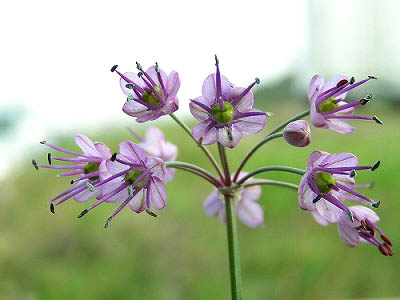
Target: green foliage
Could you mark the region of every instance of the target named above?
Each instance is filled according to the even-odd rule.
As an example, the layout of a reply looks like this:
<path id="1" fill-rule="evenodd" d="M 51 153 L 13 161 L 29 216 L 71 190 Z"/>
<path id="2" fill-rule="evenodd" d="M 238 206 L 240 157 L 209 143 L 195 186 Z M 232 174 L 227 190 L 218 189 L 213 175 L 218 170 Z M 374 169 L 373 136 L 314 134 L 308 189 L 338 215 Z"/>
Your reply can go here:
<path id="1" fill-rule="evenodd" d="M 229 299 L 229 277 L 225 226 L 217 219 L 206 216 L 202 209 L 203 201 L 212 189 L 207 183 L 191 174 L 178 170 L 174 181 L 167 186 L 169 201 L 165 210 L 158 212 L 157 218 L 124 210 L 106 230 L 103 223 L 116 207 L 109 205 L 100 206 L 81 219 L 76 217 L 88 204 L 69 201 L 57 208 L 55 216 L 49 212 L 47 200 L 70 186 L 68 180 L 56 178 L 54 169 L 35 171 L 30 164 L 30 154 L 2 185 L 0 220 L 0 299 Z M 244 299 L 306 299 L 375 298 L 400 296 L 399 256 L 384 257 L 374 247 L 363 245 L 355 249 L 348 248 L 340 239 L 335 225 L 320 227 L 309 214 L 298 207 L 296 191 L 275 187 L 263 187 L 262 203 L 265 214 L 265 227 L 251 230 L 239 223 L 239 237 L 242 265 Z M 358 128 L 354 134 L 346 136 L 325 130 L 313 128 L 313 140 L 309 147 L 293 148 L 280 138 L 265 145 L 246 166 L 245 171 L 268 165 L 283 165 L 304 168 L 309 154 L 316 149 L 332 152 L 352 152 L 360 157 L 360 164 L 369 164 L 382 160 L 382 166 L 375 172 L 359 172 L 357 179 L 359 183 L 375 182 L 375 189 L 364 191 L 367 195 L 383 202 L 378 211 L 382 221 L 378 223 L 393 240 L 395 253 L 400 239 L 398 227 L 399 206 L 398 171 L 400 164 L 400 121 L 395 111 L 373 112 L 380 115 L 385 123 L 383 127 L 371 122 L 354 122 Z M 211 170 L 210 166 L 200 150 L 181 129 L 170 122 L 163 130 L 167 139 L 179 145 L 179 160 L 194 163 Z M 116 150 L 120 141 L 131 137 L 123 127 L 98 131 L 94 139 L 106 142 Z M 235 150 L 226 149 L 228 156 L 235 168 L 246 151 L 259 140 L 260 136 L 247 137 Z M 294 112 L 281 108 L 268 122 L 269 130 Z M 270 172 L 263 177 L 299 183 L 300 177 L 293 174 L 281 174 Z M 46 161 L 45 151 L 34 155 L 40 161 Z M 72 140 L 63 144 L 76 150 Z M 132 123 L 136 130 L 144 128 Z"/>

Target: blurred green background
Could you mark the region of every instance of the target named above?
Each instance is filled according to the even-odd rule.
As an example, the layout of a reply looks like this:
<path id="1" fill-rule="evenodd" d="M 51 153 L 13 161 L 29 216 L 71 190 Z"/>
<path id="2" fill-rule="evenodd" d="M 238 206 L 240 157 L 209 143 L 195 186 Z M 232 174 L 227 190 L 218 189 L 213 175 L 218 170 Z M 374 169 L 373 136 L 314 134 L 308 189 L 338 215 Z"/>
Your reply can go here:
<path id="1" fill-rule="evenodd" d="M 20 161 L 2 183 L 2 208 L 0 212 L 0 299 L 230 299 L 226 235 L 225 228 L 218 218 L 206 216 L 202 207 L 203 201 L 213 188 L 195 176 L 178 170 L 175 179 L 168 186 L 168 205 L 155 219 L 145 214 L 138 215 L 126 208 L 107 229 L 103 228 L 104 221 L 116 207 L 104 204 L 81 220 L 75 217 L 89 204 L 81 204 L 71 200 L 57 208 L 55 216 L 48 211 L 48 200 L 69 186 L 69 181 L 55 177 L 56 170 L 35 171 L 28 158 Z M 240 223 L 239 234 L 245 299 L 350 299 L 395 297 L 400 295 L 399 255 L 384 257 L 372 246 L 362 245 L 354 249 L 348 248 L 339 238 L 336 226 L 322 227 L 315 222 L 310 214 L 299 209 L 296 191 L 275 187 L 264 187 L 260 201 L 265 212 L 265 226 L 251 230 Z M 321 149 L 332 153 L 348 151 L 359 156 L 360 164 L 370 164 L 380 159 L 383 165 L 375 172 L 359 172 L 357 183 L 375 182 L 375 187 L 364 194 L 383 201 L 377 212 L 381 218 L 379 224 L 392 240 L 396 253 L 400 236 L 398 229 L 399 202 L 398 195 L 400 137 L 398 112 L 394 108 L 371 104 L 366 107 L 373 110 L 360 109 L 363 113 L 379 115 L 384 122 L 384 127 L 371 122 L 352 122 L 358 128 L 354 134 L 345 136 L 325 130 L 312 128 L 313 139 L 311 145 L 305 148 L 295 148 L 285 143 L 283 139 L 275 140 L 264 146 L 246 166 L 247 171 L 261 166 L 283 164 L 304 169 L 309 154 L 314 150 Z M 173 121 L 161 124 L 167 140 L 179 145 L 178 160 L 190 162 L 211 169 L 201 152 Z M 108 143 L 113 149 L 117 149 L 119 142 L 131 138 L 129 132 L 119 125 L 100 129 L 90 138 Z M 267 108 L 276 113 L 269 120 L 267 128 L 270 129 L 295 113 L 304 110 L 305 106 L 277 106 L 268 101 Z M 233 170 L 243 156 L 267 131 L 261 134 L 245 138 L 237 148 L 227 151 Z M 258 177 L 283 180 L 298 184 L 300 177 L 293 174 L 271 173 Z M 65 133 L 63 137 L 53 138 L 51 142 L 76 150 L 72 140 L 74 133 Z M 30 150 L 39 162 L 45 162 L 47 149 L 39 145 Z M 129 124 L 142 133 L 146 126 L 138 127 L 132 120 Z"/>

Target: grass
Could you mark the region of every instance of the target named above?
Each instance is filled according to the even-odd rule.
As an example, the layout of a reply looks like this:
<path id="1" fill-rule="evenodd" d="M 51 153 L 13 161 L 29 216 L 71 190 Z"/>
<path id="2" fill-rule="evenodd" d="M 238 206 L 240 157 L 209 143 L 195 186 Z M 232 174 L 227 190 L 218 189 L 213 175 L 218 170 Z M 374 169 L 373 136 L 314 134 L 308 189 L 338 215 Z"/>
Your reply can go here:
<path id="1" fill-rule="evenodd" d="M 218 219 L 206 216 L 202 207 L 203 201 L 212 189 L 207 183 L 191 174 L 178 170 L 174 181 L 167 186 L 169 203 L 156 219 L 144 214 L 138 215 L 127 209 L 118 216 L 106 231 L 103 227 L 104 222 L 114 208 L 106 205 L 100 207 L 82 219 L 75 218 L 88 205 L 70 201 L 58 208 L 55 216 L 49 212 L 47 201 L 68 186 L 67 180 L 56 178 L 53 170 L 35 171 L 30 163 L 31 155 L 44 163 L 46 155 L 43 148 L 36 146 L 2 184 L 0 219 L 0 299 L 230 299 L 225 227 Z M 379 298 L 400 296 L 399 273 L 399 256 L 384 257 L 373 247 L 362 245 L 355 249 L 346 247 L 338 236 L 336 226 L 321 227 L 312 218 L 310 214 L 299 209 L 296 192 L 278 187 L 263 187 L 263 194 L 260 200 L 265 212 L 265 226 L 253 230 L 239 224 L 239 235 L 243 277 L 244 299 L 298 299 Z M 352 152 L 360 157 L 360 164 L 369 164 L 381 160 L 382 164 L 377 172 L 360 172 L 357 178 L 360 183 L 375 182 L 375 188 L 364 192 L 373 198 L 383 200 L 378 212 L 382 220 L 379 224 L 393 240 L 395 253 L 400 236 L 398 229 L 399 204 L 398 173 L 400 165 L 400 120 L 396 111 L 382 109 L 379 113 L 385 123 L 383 127 L 367 122 L 356 122 L 357 130 L 353 135 L 346 136 L 313 128 L 313 143 L 307 148 L 294 148 L 285 143 L 283 139 L 275 140 L 263 147 L 246 166 L 246 170 L 277 164 L 303 168 L 310 153 L 317 149 L 332 152 Z M 167 139 L 179 145 L 179 160 L 193 163 L 212 170 L 199 149 L 181 129 L 171 123 L 163 128 Z M 107 143 L 115 149 L 120 141 L 131 137 L 123 128 L 102 128 L 93 138 Z M 228 151 L 232 169 L 237 166 L 244 155 L 260 138 L 263 134 L 245 138 L 237 148 Z M 287 108 L 270 118 L 268 129 L 272 128 L 295 111 Z M 299 183 L 300 176 L 269 172 L 267 178 Z M 77 149 L 69 139 L 72 135 L 52 141 Z"/>

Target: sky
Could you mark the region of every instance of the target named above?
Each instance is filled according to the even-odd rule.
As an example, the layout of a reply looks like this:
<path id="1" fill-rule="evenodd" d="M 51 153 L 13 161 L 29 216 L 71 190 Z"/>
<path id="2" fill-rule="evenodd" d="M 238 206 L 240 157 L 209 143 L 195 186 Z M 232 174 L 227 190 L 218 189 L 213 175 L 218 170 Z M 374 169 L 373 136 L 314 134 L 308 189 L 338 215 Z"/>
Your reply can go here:
<path id="1" fill-rule="evenodd" d="M 181 81 L 181 88 L 178 94 L 181 114 L 188 112 L 188 99 L 200 95 L 202 83 L 206 76 L 215 71 L 214 54 L 218 54 L 222 71 L 236 85 L 247 86 L 258 76 L 265 83 L 290 69 L 305 48 L 307 1 L 94 1 L 3 1 L 0 5 L 1 51 L 0 60 L 0 110 L 23 115 L 15 131 L 6 139 L 0 137 L 0 174 L 6 174 L 5 169 L 11 166 L 15 158 L 37 148 L 39 141 L 60 132 L 89 133 L 97 127 L 107 125 L 105 122 L 126 124 L 132 120 L 120 111 L 126 97 L 121 93 L 117 76 L 109 71 L 112 65 L 118 64 L 121 71 L 135 71 L 135 62 L 139 61 L 145 68 L 157 61 L 162 69 L 168 73 L 173 70 L 179 71 Z"/>

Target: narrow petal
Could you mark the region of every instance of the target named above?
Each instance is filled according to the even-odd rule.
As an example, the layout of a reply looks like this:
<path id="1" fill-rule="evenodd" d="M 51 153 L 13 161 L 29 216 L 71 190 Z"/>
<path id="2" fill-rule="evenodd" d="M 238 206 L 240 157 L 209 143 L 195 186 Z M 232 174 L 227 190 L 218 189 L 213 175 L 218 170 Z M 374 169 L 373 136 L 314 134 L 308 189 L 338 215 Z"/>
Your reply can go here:
<path id="1" fill-rule="evenodd" d="M 192 134 L 195 140 L 199 142 L 200 138 L 202 138 L 202 144 L 205 145 L 215 144 L 217 142 L 218 136 L 218 132 L 216 128 L 214 127 L 208 129 L 210 124 L 211 124 L 211 121 L 202 121 L 192 129 Z"/>
<path id="2" fill-rule="evenodd" d="M 315 95 L 320 93 L 324 84 L 324 79 L 322 76 L 318 75 L 314 75 L 312 78 L 310 83 L 308 89 L 307 93 L 310 104 L 314 96 Z"/>
<path id="3" fill-rule="evenodd" d="M 258 116 L 253 116 L 241 118 L 240 117 L 234 125 L 236 127 L 242 132 L 247 135 L 257 133 L 263 130 L 265 126 L 267 119 L 266 115 L 256 115 Z M 258 110 L 249 110 L 251 111 L 246 111 L 249 112 L 258 112 Z"/>
<path id="4" fill-rule="evenodd" d="M 129 100 L 125 102 L 123 106 L 123 112 L 130 116 L 135 117 L 143 116 L 143 114 L 149 109 L 143 105 L 132 100 Z"/>
<path id="5" fill-rule="evenodd" d="M 155 66 L 151 66 L 151 67 L 147 69 L 146 73 L 151 77 L 156 84 L 157 86 L 161 88 L 161 85 L 156 71 Z M 161 69 L 159 69 L 160 75 L 166 89 L 167 89 L 167 85 L 168 77 L 166 73 Z"/>
<path id="6" fill-rule="evenodd" d="M 207 215 L 212 216 L 217 216 L 221 210 L 224 210 L 224 202 L 219 199 L 218 190 L 216 189 L 214 189 L 212 193 L 208 196 L 203 205 L 204 210 L 206 211 Z"/>
<path id="7" fill-rule="evenodd" d="M 315 203 L 315 207 L 317 211 L 321 216 L 323 218 L 327 221 L 331 223 L 333 223 L 338 222 L 343 214 L 343 211 L 328 201 L 324 199 L 320 199 L 319 201 Z"/>
<path id="8" fill-rule="evenodd" d="M 75 136 L 75 143 L 77 144 L 84 154 L 93 156 L 98 157 L 99 157 L 99 154 L 94 144 L 89 138 L 84 135 L 83 135 L 80 134 Z"/>
<path id="9" fill-rule="evenodd" d="M 331 78 L 324 84 L 322 88 L 321 93 L 337 86 L 338 83 L 343 80 L 347 80 L 348 82 L 349 78 L 347 76 L 341 75 L 336 75 Z M 334 98 L 338 99 L 344 99 L 347 93 L 342 93 L 344 94 L 341 94 L 337 97 Z"/>
<path id="10" fill-rule="evenodd" d="M 130 162 L 138 164 L 144 162 L 142 163 L 146 163 L 148 158 L 143 149 L 141 148 L 137 145 L 132 142 L 128 141 L 127 141 L 120 143 L 120 154 L 125 158 L 129 160 Z"/>
<path id="11" fill-rule="evenodd" d="M 255 201 L 259 199 L 261 195 L 262 191 L 260 186 L 252 186 L 244 189 L 241 196 L 241 201 Z M 252 182 L 249 179 L 248 183 Z"/>
<path id="12" fill-rule="evenodd" d="M 355 128 L 351 126 L 351 125 L 344 121 L 336 119 L 331 119 L 333 120 L 329 120 L 328 124 L 328 128 L 342 134 L 348 134 L 352 133 L 355 129 Z"/>
<path id="13" fill-rule="evenodd" d="M 349 226 L 342 224 L 344 223 L 339 222 L 338 224 L 338 228 L 339 234 L 341 238 L 348 246 L 352 247 L 356 247 L 360 242 L 360 238 L 356 229 Z"/>
<path id="14" fill-rule="evenodd" d="M 259 204 L 253 201 L 239 201 L 236 207 L 238 218 L 245 224 L 249 227 L 252 228 L 262 225 L 264 220 L 264 216 L 262 208 Z"/>
<path id="15" fill-rule="evenodd" d="M 213 100 L 213 104 L 215 103 L 216 95 L 216 74 L 212 74 L 207 77 L 203 83 L 202 92 L 202 96 L 211 100 Z M 227 78 L 222 75 L 221 76 L 221 85 L 222 95 L 226 97 L 230 97 L 232 89 L 232 88 L 231 84 Z"/>
<path id="16" fill-rule="evenodd" d="M 218 128 L 218 142 L 225 146 L 226 147 L 230 148 L 234 148 L 239 142 L 242 137 L 242 133 L 240 129 L 234 125 L 229 128 L 229 127 Z"/>
<path id="17" fill-rule="evenodd" d="M 151 202 L 155 209 L 160 210 L 164 208 L 166 204 L 167 200 L 165 186 L 164 182 L 163 182 L 157 178 L 152 178 L 152 182 L 151 182 L 149 190 Z"/>
<path id="18" fill-rule="evenodd" d="M 165 179 L 166 184 L 167 183 L 173 180 L 175 173 L 176 173 L 176 169 L 172 168 L 167 168 Z"/>
<path id="19" fill-rule="evenodd" d="M 242 112 L 247 111 L 253 108 L 254 102 L 254 96 L 251 90 L 245 96 L 243 96 L 241 100 L 237 103 L 235 107 L 238 111 Z M 233 87 L 231 92 L 232 96 L 232 99 L 234 99 L 240 95 L 244 90 L 245 92 L 245 88 L 235 87 Z"/>
<path id="20" fill-rule="evenodd" d="M 311 212 L 311 213 L 314 218 L 316 222 L 323 226 L 326 226 L 330 223 L 325 219 L 315 210 L 314 210 L 312 211 Z"/>
<path id="21" fill-rule="evenodd" d="M 110 159 L 110 158 L 112 154 L 108 146 L 103 143 L 99 142 L 95 142 L 94 144 L 97 151 L 100 154 L 101 158 L 105 160 Z"/>
<path id="22" fill-rule="evenodd" d="M 166 88 L 169 97 L 176 97 L 178 91 L 180 87 L 181 82 L 179 76 L 177 72 L 173 71 L 169 74 Z"/>
<path id="23" fill-rule="evenodd" d="M 124 73 L 125 76 L 137 85 L 141 87 L 144 87 L 145 83 L 141 80 L 143 79 L 138 78 L 137 74 L 136 74 L 132 72 L 131 72 Z M 132 89 L 125 88 L 127 87 L 125 86 L 129 83 L 128 82 L 121 78 L 120 81 L 120 85 L 123 93 L 128 96 L 130 95 L 134 95 L 134 93 Z"/>
<path id="24" fill-rule="evenodd" d="M 134 211 L 137 213 L 141 213 L 142 212 L 146 209 L 146 196 L 147 190 L 143 189 L 138 192 L 138 193 L 129 203 L 129 207 Z"/>
<path id="25" fill-rule="evenodd" d="M 147 163 L 146 164 L 146 168 L 151 169 L 152 175 L 160 179 L 160 180 L 164 180 L 166 175 L 167 169 L 166 171 L 165 163 L 161 159 L 153 157 L 149 158 Z"/>
<path id="26" fill-rule="evenodd" d="M 324 158 L 320 163 L 322 166 L 331 168 L 344 167 L 353 167 L 358 165 L 358 161 L 357 157 L 353 154 L 344 152 L 345 153 L 333 154 L 329 155 Z"/>
<path id="27" fill-rule="evenodd" d="M 189 105 L 190 110 L 192 114 L 196 119 L 200 121 L 204 121 L 208 119 L 210 116 L 209 112 L 207 111 L 203 108 L 193 102 L 190 102 Z M 210 108 L 212 107 L 214 101 L 211 100 L 207 98 L 201 96 L 194 99 L 194 100 L 201 103 Z"/>

